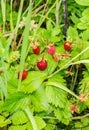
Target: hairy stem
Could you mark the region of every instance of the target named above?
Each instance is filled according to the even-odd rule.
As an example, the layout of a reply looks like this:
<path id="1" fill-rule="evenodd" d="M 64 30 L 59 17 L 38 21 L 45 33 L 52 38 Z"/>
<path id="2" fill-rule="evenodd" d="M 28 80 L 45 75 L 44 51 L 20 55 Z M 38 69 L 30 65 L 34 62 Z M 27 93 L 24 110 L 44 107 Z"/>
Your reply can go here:
<path id="1" fill-rule="evenodd" d="M 89 113 L 86 114 L 81 116 L 77 116 L 72 118 L 74 120 L 81 119 L 89 116 Z"/>
<path id="2" fill-rule="evenodd" d="M 68 9 L 67 4 L 67 0 L 63 0 L 63 4 L 64 16 L 64 26 L 63 33 L 66 37 L 67 26 L 67 22 L 68 12 L 67 7 Z"/>

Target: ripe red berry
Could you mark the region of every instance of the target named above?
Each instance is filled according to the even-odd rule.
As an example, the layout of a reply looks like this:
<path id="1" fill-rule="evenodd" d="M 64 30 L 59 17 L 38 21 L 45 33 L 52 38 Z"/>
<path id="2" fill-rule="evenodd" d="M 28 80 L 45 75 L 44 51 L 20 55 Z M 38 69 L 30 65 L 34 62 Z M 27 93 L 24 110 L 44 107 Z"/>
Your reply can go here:
<path id="1" fill-rule="evenodd" d="M 70 42 L 64 42 L 64 49 L 68 51 L 71 50 L 72 47 Z"/>
<path id="2" fill-rule="evenodd" d="M 31 44 L 32 50 L 34 54 L 38 55 L 40 52 L 40 47 L 37 41 L 35 41 L 35 42 Z"/>
<path id="3" fill-rule="evenodd" d="M 41 60 L 37 62 L 37 66 L 39 69 L 40 70 L 45 70 L 47 67 L 47 61 L 43 59 L 41 59 Z"/>
<path id="4" fill-rule="evenodd" d="M 35 46 L 37 47 L 33 47 L 33 50 L 34 54 L 38 55 L 40 52 L 40 46 Z"/>
<path id="5" fill-rule="evenodd" d="M 28 73 L 25 69 L 22 74 L 22 80 L 23 80 L 27 77 Z M 20 78 L 20 72 L 18 72 L 18 78 Z"/>
<path id="6" fill-rule="evenodd" d="M 54 54 L 55 54 L 56 49 L 54 45 L 52 45 L 47 48 L 49 54 L 53 55 Z"/>

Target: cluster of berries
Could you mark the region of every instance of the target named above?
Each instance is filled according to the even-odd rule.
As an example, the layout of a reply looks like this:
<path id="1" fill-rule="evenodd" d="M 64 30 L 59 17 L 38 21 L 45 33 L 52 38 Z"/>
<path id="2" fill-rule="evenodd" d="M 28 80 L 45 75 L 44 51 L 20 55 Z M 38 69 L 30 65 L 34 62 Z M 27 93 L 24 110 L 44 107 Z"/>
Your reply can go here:
<path id="1" fill-rule="evenodd" d="M 58 61 L 60 57 L 58 57 L 60 56 L 55 54 L 56 50 L 56 47 L 54 45 L 50 44 L 51 45 L 47 46 L 47 52 L 51 55 L 53 56 L 54 60 L 54 61 Z M 45 70 L 47 67 L 47 61 L 44 57 L 44 56 L 38 60 L 36 66 L 37 64 L 38 69 L 41 70 Z M 41 49 L 39 45 L 38 46 L 38 42 L 35 42 L 31 45 L 33 53 L 37 55 L 40 54 Z M 64 42 L 64 49 L 68 51 L 71 50 L 72 46 L 72 43 L 70 42 Z M 24 80 L 27 76 L 28 73 L 25 69 L 22 74 L 22 80 Z M 20 76 L 20 72 L 18 72 L 18 79 Z"/>
<path id="2" fill-rule="evenodd" d="M 47 52 L 54 57 L 54 61 L 58 61 L 59 59 L 59 55 L 57 55 L 55 54 L 56 50 L 55 46 L 51 44 L 48 46 L 47 47 Z M 37 63 L 37 68 L 38 66 L 39 70 L 45 70 L 47 67 L 47 61 L 42 57 Z M 37 55 L 40 54 L 40 49 L 41 51 L 40 47 L 37 42 L 35 42 L 31 45 L 32 47 L 33 53 Z M 72 46 L 72 42 L 64 42 L 64 49 L 68 51 L 71 50 Z"/>
<path id="3" fill-rule="evenodd" d="M 41 70 L 45 70 L 47 67 L 47 61 L 44 57 L 44 56 L 38 60 L 37 65 L 38 69 Z M 37 42 L 35 42 L 31 45 L 33 53 L 37 55 L 40 54 L 41 49 L 40 48 L 40 47 Z M 47 51 L 50 55 L 54 55 L 56 51 L 56 50 L 55 46 L 50 44 L 47 48 Z"/>

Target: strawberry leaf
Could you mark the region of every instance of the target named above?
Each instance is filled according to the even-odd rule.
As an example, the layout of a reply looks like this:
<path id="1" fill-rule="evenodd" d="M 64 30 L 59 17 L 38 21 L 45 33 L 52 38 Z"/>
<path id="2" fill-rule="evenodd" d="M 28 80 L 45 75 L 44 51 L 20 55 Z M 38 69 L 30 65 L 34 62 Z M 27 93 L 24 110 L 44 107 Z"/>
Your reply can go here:
<path id="1" fill-rule="evenodd" d="M 30 73 L 29 71 L 27 78 L 22 82 L 22 86 L 21 90 L 25 92 L 26 93 L 31 93 L 37 90 L 45 79 L 47 78 L 47 74 L 43 72 L 37 71 L 31 71 Z"/>

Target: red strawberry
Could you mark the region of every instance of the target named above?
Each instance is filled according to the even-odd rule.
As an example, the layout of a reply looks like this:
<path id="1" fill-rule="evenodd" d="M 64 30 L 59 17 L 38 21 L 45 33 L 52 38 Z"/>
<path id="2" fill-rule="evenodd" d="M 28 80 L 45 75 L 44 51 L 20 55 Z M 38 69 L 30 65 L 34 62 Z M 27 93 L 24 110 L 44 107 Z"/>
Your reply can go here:
<path id="1" fill-rule="evenodd" d="M 47 67 L 47 61 L 46 60 L 42 58 L 41 60 L 37 62 L 37 66 L 39 69 L 40 70 L 45 70 Z"/>
<path id="2" fill-rule="evenodd" d="M 38 55 L 40 52 L 40 46 L 39 46 L 37 41 L 35 41 L 35 42 L 31 44 L 32 49 L 34 54 Z"/>
<path id="3" fill-rule="evenodd" d="M 37 46 L 34 48 L 33 49 L 34 54 L 37 54 L 37 56 L 40 52 L 40 46 Z"/>
<path id="4" fill-rule="evenodd" d="M 23 80 L 27 77 L 28 73 L 25 69 L 22 74 L 22 80 Z M 20 78 L 20 72 L 18 72 L 18 78 Z"/>
<path id="5" fill-rule="evenodd" d="M 72 46 L 70 45 L 73 43 L 69 42 L 64 42 L 64 49 L 68 51 L 71 50 Z"/>
<path id="6" fill-rule="evenodd" d="M 49 54 L 53 55 L 54 54 L 55 54 L 56 49 L 54 45 L 52 45 L 47 48 Z"/>

